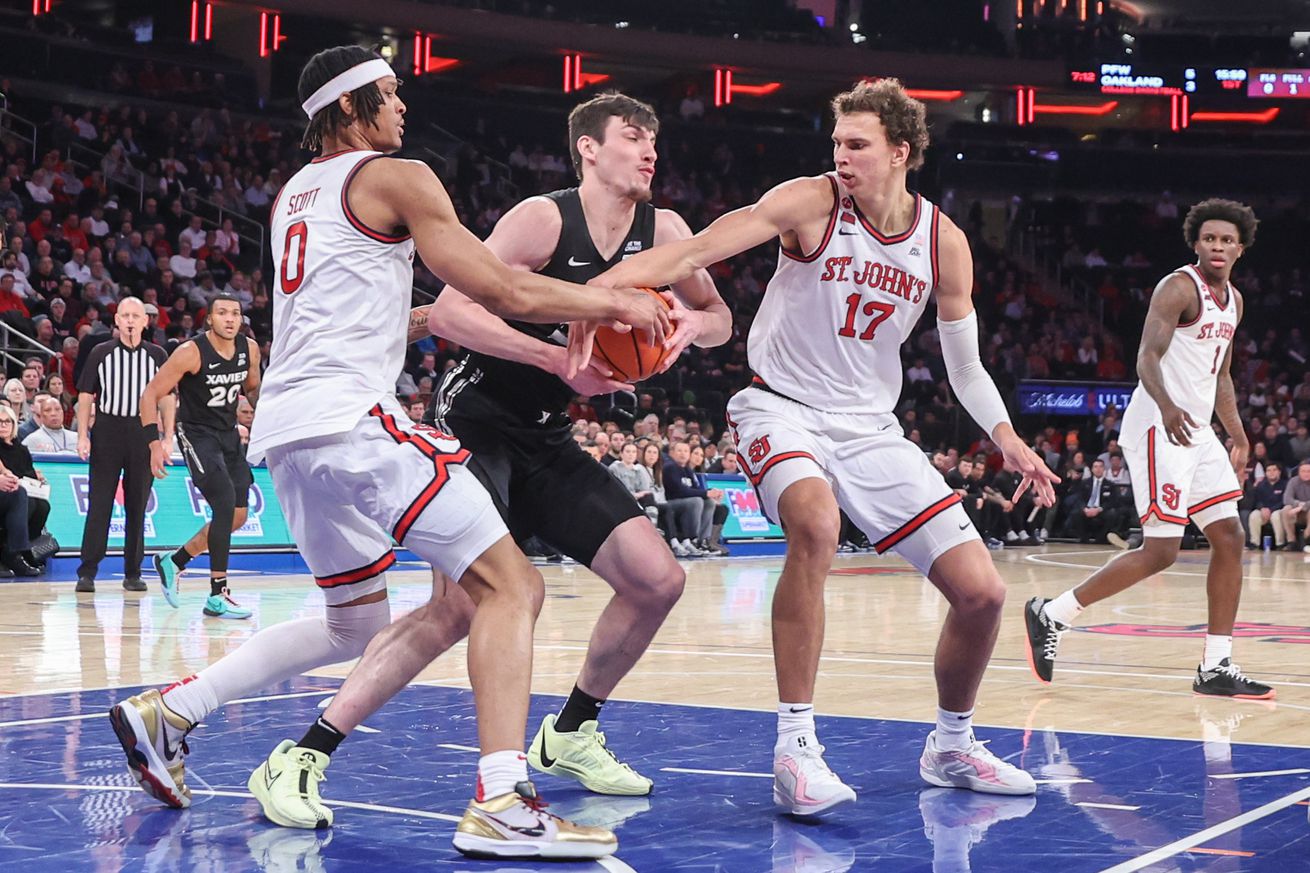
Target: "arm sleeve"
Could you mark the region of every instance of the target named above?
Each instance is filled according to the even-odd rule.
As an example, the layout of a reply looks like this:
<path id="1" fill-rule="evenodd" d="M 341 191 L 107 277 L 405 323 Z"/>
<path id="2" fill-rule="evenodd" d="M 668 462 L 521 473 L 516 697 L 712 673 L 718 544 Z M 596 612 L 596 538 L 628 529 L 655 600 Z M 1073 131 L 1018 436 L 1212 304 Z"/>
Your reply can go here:
<path id="1" fill-rule="evenodd" d="M 1010 422 L 1009 414 L 996 386 L 980 360 L 976 311 L 957 321 L 938 320 L 940 343 L 950 385 L 964 408 L 989 437 L 998 425 Z"/>

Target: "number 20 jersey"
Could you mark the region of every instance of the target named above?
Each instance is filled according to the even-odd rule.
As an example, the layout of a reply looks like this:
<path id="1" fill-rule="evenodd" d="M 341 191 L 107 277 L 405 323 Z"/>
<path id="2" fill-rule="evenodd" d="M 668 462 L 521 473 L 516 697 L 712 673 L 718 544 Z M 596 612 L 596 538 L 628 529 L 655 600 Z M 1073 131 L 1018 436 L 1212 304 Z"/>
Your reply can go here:
<path id="1" fill-rule="evenodd" d="M 900 348 L 918 322 L 938 281 L 938 208 L 916 193 L 914 215 L 907 230 L 884 236 L 866 219 L 852 197 L 842 191 L 834 174 L 826 174 L 834 195 L 834 204 L 822 242 L 811 254 L 780 249 L 778 264 L 748 336 L 748 359 L 753 372 L 769 389 L 821 411 L 882 415 L 893 412 L 901 392 L 903 375 Z"/>
<path id="2" fill-rule="evenodd" d="M 271 216 L 271 247 L 275 272 L 273 288 L 273 343 L 247 454 L 256 464 L 268 449 L 304 439 L 348 432 L 377 402 L 392 394 L 404 362 L 413 278 L 414 244 L 410 236 L 367 227 L 349 208 L 346 195 L 352 178 L 368 162 L 383 156 L 378 151 L 352 150 L 314 159 L 291 177 L 275 200 Z"/>

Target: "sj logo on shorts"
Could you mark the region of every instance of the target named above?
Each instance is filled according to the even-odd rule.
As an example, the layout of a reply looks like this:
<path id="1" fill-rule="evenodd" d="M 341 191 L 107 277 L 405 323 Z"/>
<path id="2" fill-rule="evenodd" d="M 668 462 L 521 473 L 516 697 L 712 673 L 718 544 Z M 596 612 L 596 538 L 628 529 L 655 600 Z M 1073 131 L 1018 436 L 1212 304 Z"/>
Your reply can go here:
<path id="1" fill-rule="evenodd" d="M 1177 510 L 1179 506 L 1180 496 L 1180 492 L 1177 487 L 1171 484 L 1164 484 L 1161 489 L 1161 499 L 1168 509 L 1173 510 Z"/>
<path id="2" fill-rule="evenodd" d="M 768 435 L 756 439 L 748 446 L 748 456 L 752 464 L 758 464 L 770 453 L 771 449 L 769 442 Z"/>

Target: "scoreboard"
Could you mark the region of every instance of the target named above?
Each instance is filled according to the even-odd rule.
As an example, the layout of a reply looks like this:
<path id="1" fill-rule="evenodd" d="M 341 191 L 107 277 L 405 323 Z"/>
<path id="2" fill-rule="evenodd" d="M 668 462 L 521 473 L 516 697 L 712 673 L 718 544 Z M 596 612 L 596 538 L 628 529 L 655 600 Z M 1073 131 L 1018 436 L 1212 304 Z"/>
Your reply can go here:
<path id="1" fill-rule="evenodd" d="M 1244 93 L 1252 71 L 1241 68 L 1196 67 L 1180 65 L 1114 62 L 1081 67 L 1069 71 L 1068 83 L 1078 90 L 1093 90 L 1103 94 L 1124 95 L 1161 95 L 1168 96 L 1201 94 Z M 1258 71 L 1266 73 L 1279 71 Z"/>
<path id="2" fill-rule="evenodd" d="M 1246 92 L 1248 97 L 1259 98 L 1310 98 L 1310 69 L 1262 69 L 1251 69 Z"/>

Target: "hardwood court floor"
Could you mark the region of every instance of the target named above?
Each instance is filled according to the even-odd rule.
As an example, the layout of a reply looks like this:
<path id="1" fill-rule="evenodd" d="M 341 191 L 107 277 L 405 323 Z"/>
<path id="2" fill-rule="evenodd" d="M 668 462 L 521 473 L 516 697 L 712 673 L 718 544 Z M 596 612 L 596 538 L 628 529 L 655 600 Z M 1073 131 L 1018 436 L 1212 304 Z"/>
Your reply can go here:
<path id="1" fill-rule="evenodd" d="M 1029 596 L 1054 596 L 1114 554 L 1105 547 L 1048 546 L 992 553 L 1010 589 L 1000 638 L 982 688 L 976 720 L 983 725 L 1196 739 L 1217 720 L 1242 741 L 1310 748 L 1310 554 L 1249 552 L 1234 659 L 1250 674 L 1278 687 L 1276 705 L 1195 698 L 1190 689 L 1206 620 L 1205 551 L 1184 552 L 1176 567 L 1086 611 L 1079 630 L 1065 637 L 1052 686 L 1038 685 L 1025 662 L 1021 609 Z M 107 578 L 96 595 L 76 595 L 68 581 L 0 584 L 0 694 L 23 694 L 167 682 L 200 669 L 229 651 L 262 625 L 318 612 L 320 600 L 307 576 L 242 576 L 233 581 L 241 601 L 257 610 L 251 623 L 202 618 L 203 575 L 185 576 L 183 608 L 172 611 L 156 593 L 126 594 Z M 869 554 L 839 555 L 827 585 L 827 634 L 815 708 L 825 714 L 930 721 L 936 713 L 931 658 L 946 606 L 933 587 L 899 558 Z M 768 627 L 771 597 L 781 566 L 781 558 L 686 561 L 687 591 L 645 657 L 615 696 L 632 700 L 771 710 L 776 702 Z M 581 662 L 592 625 L 609 595 L 605 584 L 583 567 L 544 566 L 548 596 L 538 628 L 533 690 L 542 693 L 568 693 Z M 427 598 L 428 576 L 417 564 L 391 572 L 393 613 L 410 608 Z M 420 682 L 468 687 L 462 645 L 423 671 Z M 320 670 L 314 675 L 344 677 L 348 665 Z"/>
<path id="2" fill-rule="evenodd" d="M 564 779 L 537 776 L 560 815 L 617 829 L 620 853 L 602 864 L 550 865 L 551 873 L 964 873 L 994 871 L 1277 873 L 1307 869 L 1310 789 L 1310 555 L 1251 553 L 1237 656 L 1245 670 L 1279 687 L 1276 705 L 1197 698 L 1189 690 L 1205 621 L 1204 552 L 1185 553 L 1177 567 L 1084 614 L 1082 630 L 1066 636 L 1054 686 L 1037 685 L 1023 656 L 1021 608 L 1028 596 L 1057 594 L 1111 555 L 1105 548 L 1050 547 L 993 554 L 1011 589 L 1000 640 L 978 707 L 979 734 L 996 754 L 1030 770 L 1040 783 L 1037 797 L 1006 798 L 923 786 L 915 765 L 935 707 L 931 657 L 945 604 L 927 582 L 895 557 L 840 556 L 828 585 L 828 643 L 816 701 L 827 760 L 860 795 L 819 825 L 777 814 L 769 796 L 774 694 L 768 618 L 779 558 L 690 561 L 686 594 L 649 653 L 604 712 L 612 747 L 659 786 L 650 798 L 601 798 Z M 369 871 L 389 869 L 451 873 L 541 871 L 542 864 L 470 863 L 449 849 L 449 833 L 469 794 L 476 735 L 461 646 L 429 668 L 338 751 L 324 792 L 338 819 L 331 831 L 297 831 L 269 826 L 246 789 L 246 775 L 280 738 L 297 736 L 332 695 L 347 666 L 329 668 L 228 705 L 194 733 L 187 771 L 195 802 L 186 812 L 162 809 L 134 786 L 104 715 L 113 699 L 200 670 L 266 624 L 321 611 L 319 594 L 304 575 L 241 575 L 234 580 L 240 599 L 257 610 L 249 624 L 201 618 L 203 575 L 183 581 L 183 609 L 171 610 L 157 594 L 127 595 L 108 577 L 96 596 L 75 595 L 71 581 L 0 584 L 0 866 L 31 871 Z M 539 629 L 530 731 L 572 685 L 594 620 L 608 596 L 604 584 L 580 567 L 544 567 L 549 592 Z M 430 577 L 419 565 L 401 565 L 391 576 L 394 613 L 426 600 Z"/>

